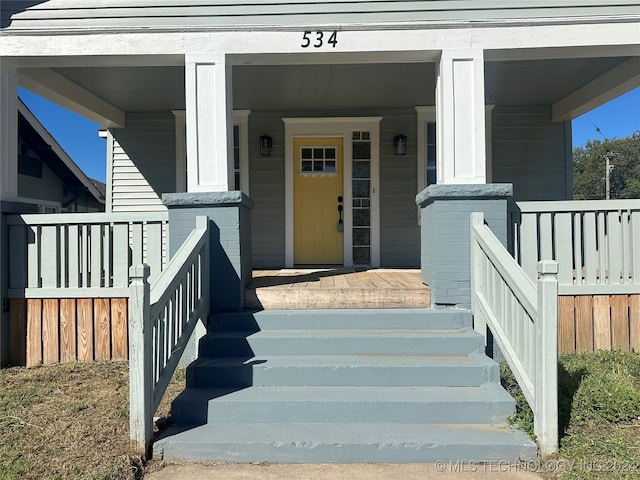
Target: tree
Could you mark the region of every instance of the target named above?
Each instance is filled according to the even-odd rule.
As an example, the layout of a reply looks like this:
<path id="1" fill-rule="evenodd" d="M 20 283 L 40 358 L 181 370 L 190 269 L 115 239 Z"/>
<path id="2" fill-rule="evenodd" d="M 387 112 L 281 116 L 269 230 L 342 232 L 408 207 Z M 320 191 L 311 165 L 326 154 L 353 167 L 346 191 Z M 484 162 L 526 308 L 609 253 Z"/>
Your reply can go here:
<path id="1" fill-rule="evenodd" d="M 587 142 L 584 147 L 576 147 L 573 151 L 574 199 L 578 200 L 587 199 L 604 199 L 606 191 L 605 179 L 606 169 L 606 156 L 609 156 L 612 167 L 610 173 L 610 198 L 617 199 L 640 198 L 640 130 L 629 137 L 603 141 L 595 140 Z"/>

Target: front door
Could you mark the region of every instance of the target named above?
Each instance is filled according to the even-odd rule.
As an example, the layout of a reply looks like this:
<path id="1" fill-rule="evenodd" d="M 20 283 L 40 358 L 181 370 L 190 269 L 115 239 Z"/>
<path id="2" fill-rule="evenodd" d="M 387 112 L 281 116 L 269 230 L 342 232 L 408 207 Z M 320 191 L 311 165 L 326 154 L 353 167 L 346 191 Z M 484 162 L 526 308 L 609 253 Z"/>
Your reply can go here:
<path id="1" fill-rule="evenodd" d="M 301 265 L 308 264 L 343 265 L 344 240 L 341 225 L 341 213 L 343 194 L 343 138 L 295 138 L 293 151 L 294 171 L 294 263 Z"/>

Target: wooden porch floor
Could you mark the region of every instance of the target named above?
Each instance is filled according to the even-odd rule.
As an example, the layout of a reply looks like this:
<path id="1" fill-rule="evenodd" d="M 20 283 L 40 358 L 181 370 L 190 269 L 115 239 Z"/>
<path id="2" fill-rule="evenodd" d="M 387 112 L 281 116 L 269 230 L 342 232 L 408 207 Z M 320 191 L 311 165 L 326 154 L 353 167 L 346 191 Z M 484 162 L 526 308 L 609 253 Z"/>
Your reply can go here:
<path id="1" fill-rule="evenodd" d="M 422 284 L 420 271 L 413 269 L 382 269 L 348 268 L 334 268 L 259 270 L 253 270 L 253 283 L 245 291 L 245 305 L 250 308 L 277 309 L 351 308 L 430 308 L 430 291 L 428 286 Z"/>

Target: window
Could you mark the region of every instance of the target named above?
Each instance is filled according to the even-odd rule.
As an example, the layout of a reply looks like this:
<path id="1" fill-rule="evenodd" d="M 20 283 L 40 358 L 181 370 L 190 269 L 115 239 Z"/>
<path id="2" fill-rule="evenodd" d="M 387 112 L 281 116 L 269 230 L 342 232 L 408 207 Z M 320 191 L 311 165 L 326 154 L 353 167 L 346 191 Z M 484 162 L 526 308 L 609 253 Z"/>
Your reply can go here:
<path id="1" fill-rule="evenodd" d="M 371 261 L 371 137 L 369 131 L 355 131 L 352 135 L 352 180 L 353 214 L 353 265 L 369 265 Z"/>
<path id="2" fill-rule="evenodd" d="M 240 183 L 241 185 L 240 176 L 240 138 L 239 140 L 240 129 L 239 125 L 233 125 L 233 146 L 234 168 L 234 190 L 240 190 Z"/>
<path id="3" fill-rule="evenodd" d="M 300 154 L 300 171 L 301 175 L 318 174 L 337 174 L 336 151 L 336 147 L 301 147 Z"/>

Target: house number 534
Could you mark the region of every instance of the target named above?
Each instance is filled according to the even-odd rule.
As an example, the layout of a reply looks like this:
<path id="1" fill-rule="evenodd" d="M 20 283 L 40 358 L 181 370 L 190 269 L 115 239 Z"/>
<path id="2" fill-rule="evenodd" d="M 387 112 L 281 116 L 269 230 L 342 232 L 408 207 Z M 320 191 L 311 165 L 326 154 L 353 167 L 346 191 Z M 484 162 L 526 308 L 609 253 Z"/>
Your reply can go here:
<path id="1" fill-rule="evenodd" d="M 301 48 L 307 48 L 311 47 L 316 48 L 320 48 L 328 44 L 332 45 L 333 48 L 335 48 L 337 44 L 337 31 L 329 32 L 318 31 L 314 32 L 310 31 L 304 31 L 302 38 Z"/>

